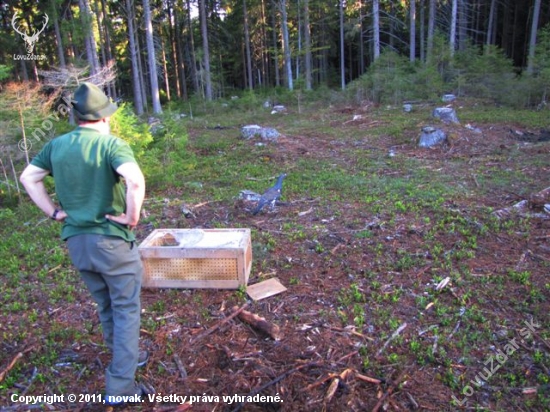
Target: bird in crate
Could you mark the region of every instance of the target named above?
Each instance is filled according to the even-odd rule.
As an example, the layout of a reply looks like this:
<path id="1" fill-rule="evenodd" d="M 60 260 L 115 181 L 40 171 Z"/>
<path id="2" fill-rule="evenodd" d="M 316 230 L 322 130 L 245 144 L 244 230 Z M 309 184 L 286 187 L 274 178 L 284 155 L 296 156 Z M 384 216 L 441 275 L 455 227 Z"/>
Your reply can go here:
<path id="1" fill-rule="evenodd" d="M 266 190 L 261 196 L 256 207 L 253 211 L 253 215 L 258 214 L 266 205 L 270 205 L 272 210 L 275 206 L 276 202 L 278 201 L 282 194 L 282 188 L 283 180 L 288 174 L 284 173 L 278 176 L 276 184 Z"/>

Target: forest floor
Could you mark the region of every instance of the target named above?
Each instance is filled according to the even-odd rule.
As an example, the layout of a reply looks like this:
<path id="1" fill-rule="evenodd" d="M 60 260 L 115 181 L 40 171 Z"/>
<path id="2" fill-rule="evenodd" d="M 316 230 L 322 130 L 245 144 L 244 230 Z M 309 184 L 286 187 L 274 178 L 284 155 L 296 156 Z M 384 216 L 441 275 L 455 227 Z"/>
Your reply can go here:
<path id="1" fill-rule="evenodd" d="M 450 411 L 461 410 L 518 411 L 550 411 L 550 219 L 534 195 L 550 185 L 550 143 L 539 138 L 541 132 L 518 124 L 478 122 L 477 130 L 457 125 L 447 126 L 449 143 L 430 149 L 419 148 L 415 141 L 421 121 L 401 134 L 383 133 L 371 137 L 370 130 L 392 120 L 375 117 L 359 107 L 331 108 L 328 120 L 311 118 L 331 128 L 289 129 L 277 142 L 264 147 L 238 139 L 238 128 L 214 130 L 190 126 L 188 149 L 198 156 L 216 156 L 218 149 L 208 148 L 201 137 L 215 142 L 217 132 L 235 141 L 223 149 L 259 154 L 274 178 L 282 170 L 289 174 L 281 203 L 256 215 L 250 214 L 253 204 L 238 198 L 218 201 L 198 196 L 190 202 L 185 187 L 167 189 L 147 198 L 143 215 L 156 217 L 142 222 L 136 232 L 141 241 L 155 228 L 251 228 L 254 259 L 248 285 L 276 277 L 288 290 L 258 301 L 249 301 L 245 290 L 175 289 L 144 288 L 141 345 L 151 353 L 147 366 L 138 370 L 138 379 L 152 386 L 156 395 L 188 397 L 184 404 L 172 397 L 118 408 L 114 410 L 173 411 Z M 10 400 L 11 394 L 102 394 L 104 368 L 110 357 L 103 345 L 95 309 L 85 289 L 78 286 L 70 303 L 61 300 L 56 306 L 40 298 L 40 289 L 32 306 L 40 315 L 30 323 L 42 331 L 53 326 L 80 331 L 79 336 L 56 334 L 54 355 L 35 379 L 39 359 L 48 355 L 34 334 L 1 343 L 0 370 L 18 375 L 0 389 L 0 410 L 26 410 L 26 406 Z M 235 308 L 247 304 L 246 309 L 280 328 L 280 338 L 273 339 L 238 318 L 226 319 Z M 62 403 L 40 407 L 44 410 L 104 410 L 100 403 Z M 4 315 L 3 325 L 28 324 L 29 311 L 11 311 Z M 528 208 L 496 217 L 493 212 L 524 200 Z M 320 165 L 323 182 L 316 181 L 307 165 Z M 260 402 L 232 396 L 270 396 L 271 402 Z M 181 213 L 184 203 L 194 213 L 187 218 Z M 272 185 L 273 180 L 250 183 L 256 187 Z"/>

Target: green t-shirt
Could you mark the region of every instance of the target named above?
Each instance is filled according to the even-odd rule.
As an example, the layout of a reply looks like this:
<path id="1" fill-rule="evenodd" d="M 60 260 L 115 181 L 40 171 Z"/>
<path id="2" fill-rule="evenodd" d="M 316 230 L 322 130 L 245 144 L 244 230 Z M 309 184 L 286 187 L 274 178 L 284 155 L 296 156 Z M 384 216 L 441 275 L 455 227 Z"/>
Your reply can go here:
<path id="1" fill-rule="evenodd" d="M 78 127 L 74 131 L 58 137 L 47 143 L 39 154 L 32 160 L 32 164 L 51 173 L 54 179 L 57 196 L 61 207 L 67 214 L 60 237 L 65 240 L 72 236 L 83 234 L 99 234 L 120 237 L 128 241 L 135 241 L 135 235 L 125 226 L 105 219 L 106 214 L 118 215 L 126 211 L 125 185 L 115 170 L 124 163 L 136 162 L 132 150 L 126 142 L 114 136 L 102 134 L 90 128 Z"/>

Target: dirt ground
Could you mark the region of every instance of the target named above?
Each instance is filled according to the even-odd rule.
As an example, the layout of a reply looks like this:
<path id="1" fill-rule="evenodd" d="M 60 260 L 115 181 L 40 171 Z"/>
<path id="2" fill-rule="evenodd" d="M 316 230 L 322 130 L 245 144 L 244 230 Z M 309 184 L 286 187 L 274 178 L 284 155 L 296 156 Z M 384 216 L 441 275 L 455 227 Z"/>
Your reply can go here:
<path id="1" fill-rule="evenodd" d="M 207 403 L 204 397 L 189 409 L 200 411 L 223 410 L 234 411 L 279 410 L 283 411 L 458 410 L 459 406 L 451 406 L 452 394 L 460 401 L 467 399 L 459 390 L 452 391 L 440 379 L 448 365 L 444 359 L 435 359 L 434 364 L 418 365 L 407 351 L 406 342 L 438 322 L 437 315 L 427 310 L 421 315 L 414 297 L 419 284 L 428 284 L 433 276 L 428 258 L 424 266 L 394 274 L 381 274 L 382 290 L 389 294 L 397 288 L 406 291 L 396 305 L 383 303 L 403 328 L 401 334 L 405 343 L 392 347 L 392 330 L 381 330 L 369 319 L 378 303 L 366 301 L 365 305 L 366 321 L 362 330 L 356 330 L 351 320 L 347 326 L 336 315 L 339 294 L 356 280 L 353 275 L 379 270 L 379 266 L 365 249 L 366 240 L 355 237 L 356 231 L 362 229 L 349 222 L 370 222 L 375 236 L 385 238 L 390 247 L 412 250 L 421 249 L 423 230 L 413 231 L 400 224 L 388 231 L 354 204 L 343 203 L 324 205 L 316 199 L 299 199 L 252 218 L 246 202 L 236 201 L 231 210 L 215 203 L 195 208 L 196 217 L 190 222 L 182 222 L 179 206 L 167 207 L 165 216 L 185 226 L 209 228 L 211 222 L 226 219 L 235 227 L 250 227 L 276 238 L 275 250 L 270 252 L 270 265 L 252 274 L 250 285 L 268 277 L 277 277 L 289 289 L 282 294 L 253 303 L 247 309 L 280 327 L 282 338 L 277 342 L 237 319 L 220 325 L 232 306 L 241 306 L 243 302 L 234 302 L 234 293 L 201 291 L 190 292 L 190 300 L 204 303 L 211 317 L 207 324 L 192 320 L 196 309 L 170 307 L 166 313 L 174 316 L 147 339 L 155 349 L 152 362 L 163 362 L 171 372 L 169 379 L 157 377 L 151 367 L 145 375 L 159 391 L 192 395 L 249 394 L 278 395 L 284 402 L 257 404 Z M 520 147 L 524 152 L 550 153 L 550 145 L 524 141 L 536 139 L 537 131 L 516 130 L 513 125 L 484 126 L 482 135 L 461 127 L 452 131 L 450 145 L 430 150 L 420 149 L 414 143 L 397 145 L 389 139 L 384 150 L 392 148 L 401 156 L 427 159 L 435 170 L 443 168 L 451 158 L 464 158 L 472 162 L 494 156 L 497 167 L 516 167 L 509 163 L 501 164 L 495 153 L 505 158 L 506 152 Z M 512 234 L 484 238 L 479 248 L 484 251 L 467 263 L 476 276 L 502 275 L 506 266 L 530 270 L 547 299 L 550 292 L 545 287 L 550 257 L 548 237 L 549 219 L 532 219 L 529 239 Z M 293 163 L 303 156 L 326 157 L 347 165 L 345 146 L 341 142 L 317 136 L 288 136 L 280 139 L 274 163 Z M 507 396 L 517 396 L 519 401 L 493 400 L 495 390 L 489 388 L 474 394 L 472 400 L 490 410 L 534 410 L 541 406 L 520 407 L 526 396 L 510 389 Z M 316 241 L 322 243 L 322 253 L 316 252 L 316 244 L 309 239 L 290 241 L 283 236 L 281 228 L 287 219 L 297 220 L 297 224 L 307 227 L 323 224 L 324 230 Z M 518 202 L 511 187 L 509 192 L 468 201 L 447 206 L 469 211 L 475 216 L 481 205 L 497 209 Z M 517 312 L 509 312 L 506 302 L 466 302 L 499 318 L 522 324 Z M 174 354 L 179 356 L 187 367 L 188 378 L 183 379 L 164 349 L 171 340 Z M 550 167 L 530 167 L 526 164 L 522 173 L 549 177 Z M 467 284 L 453 288 L 443 299 L 454 300 L 466 292 Z M 508 283 L 506 287 L 511 299 L 520 299 L 523 292 L 516 284 Z M 193 345 L 184 344 L 214 325 L 220 327 Z M 165 292 L 146 290 L 143 297 L 146 306 Z M 369 127 L 371 122 L 358 120 L 342 127 Z M 396 363 L 388 362 L 387 355 L 393 350 L 401 356 Z M 373 368 L 365 367 L 362 355 L 370 352 L 369 361 Z M 451 359 L 460 359 L 460 353 L 447 353 Z M 354 146 L 368 145 L 367 141 L 355 141 Z M 490 355 L 479 351 L 480 362 Z M 547 352 L 548 346 L 539 341 L 537 345 Z M 447 247 L 452 248 L 453 237 L 449 236 Z M 429 342 L 429 332 L 421 335 Z M 462 365 L 454 365 L 459 372 Z M 546 300 L 540 304 L 549 307 Z"/>
<path id="2" fill-rule="evenodd" d="M 453 282 L 443 286 L 435 305 L 419 305 L 419 298 L 437 275 L 444 279 L 447 274 L 435 269 L 430 256 L 416 257 L 416 264 L 399 271 L 385 271 L 384 263 L 371 253 L 374 243 L 381 243 L 388 254 L 392 250 L 421 251 L 428 228 L 408 226 L 405 219 L 385 225 L 384 216 L 372 216 L 356 204 L 344 200 L 332 203 L 313 198 L 287 199 L 274 210 L 251 216 L 248 203 L 237 199 L 232 206 L 215 202 L 191 206 L 194 216 L 185 219 L 175 190 L 162 207 L 162 227 L 210 228 L 220 220 L 232 227 L 249 227 L 274 240 L 271 250 L 255 249 L 254 262 L 267 261 L 266 266 L 255 265 L 248 284 L 276 276 L 288 291 L 247 305 L 246 310 L 281 328 L 278 341 L 236 318 L 228 319 L 234 307 L 242 307 L 247 301 L 242 291 L 206 290 L 143 289 L 142 297 L 143 314 L 141 345 L 152 354 L 147 366 L 139 371 L 138 378 L 153 387 L 156 395 L 194 396 L 194 404 L 180 404 L 173 398 L 118 408 L 114 410 L 173 411 L 447 411 L 472 409 L 497 411 L 548 410 L 533 391 L 541 383 L 535 376 L 548 374 L 549 332 L 539 328 L 531 339 L 521 343 L 512 359 L 482 387 L 472 387 L 472 394 L 461 392 L 492 354 L 487 341 L 460 346 L 452 343 L 454 335 L 466 340 L 479 331 L 493 330 L 496 335 L 504 331 L 506 338 L 491 343 L 501 348 L 514 337 L 519 338 L 525 320 L 541 321 L 540 313 L 549 313 L 548 265 L 550 261 L 549 220 L 540 216 L 525 221 L 529 236 L 514 230 L 478 237 L 478 254 L 464 261 L 473 278 L 505 277 L 508 268 L 531 272 L 530 287 L 539 291 L 543 298 L 533 301 L 525 285 L 505 278 L 499 286 L 498 298 L 492 298 L 493 283 Z M 420 149 L 414 144 L 387 140 L 384 150 L 395 149 L 397 156 L 424 159 L 433 169 L 453 173 L 450 160 L 460 158 L 474 166 L 484 161 L 488 175 L 471 174 L 465 177 L 473 188 L 501 168 L 517 168 L 508 152 L 519 149 L 523 153 L 550 154 L 550 143 L 520 140 L 513 125 L 483 125 L 481 135 L 463 127 L 453 129 L 450 144 L 433 149 Z M 104 368 L 110 357 L 102 346 L 94 306 L 85 293 L 75 302 L 50 315 L 50 321 L 69 324 L 91 318 L 94 326 L 86 340 L 67 348 L 67 362 L 56 371 L 66 393 L 102 393 Z M 308 136 L 287 136 L 280 139 L 278 161 L 292 163 L 302 157 L 329 157 L 349 166 L 346 147 L 338 141 L 320 136 L 313 140 Z M 472 219 L 485 213 L 482 207 L 503 208 L 523 200 L 511 186 L 510 191 L 491 192 L 442 205 L 462 212 Z M 365 318 L 361 328 L 357 328 L 350 316 L 345 323 L 339 313 L 344 292 L 352 290 L 352 284 L 358 285 Z M 441 304 L 449 308 L 474 307 L 480 319 L 470 325 L 454 316 L 451 324 L 441 325 L 442 313 L 435 310 Z M 320 227 L 315 241 L 309 238 L 290 239 L 281 227 L 289 220 L 306 228 Z M 550 165 L 533 165 L 521 164 L 521 173 L 540 177 L 541 186 L 532 188 L 534 192 L 549 186 Z M 273 402 L 223 402 L 222 395 L 272 396 Z M 413 341 L 433 350 L 434 357 L 423 360 L 411 350 Z M 65 410 L 104 410 L 95 403 L 64 405 Z M 451 233 L 438 239 L 446 249 L 452 250 L 457 238 Z M 49 383 L 35 383 L 32 393 L 51 391 Z M 136 232 L 141 241 L 150 233 L 151 226 L 141 225 Z M 342 128 L 369 127 L 369 121 L 342 124 Z M 538 306 L 531 319 L 522 303 Z M 525 379 L 513 385 L 507 369 Z M 381 324 L 375 320 L 383 312 L 391 322 Z M 356 236 L 367 226 L 373 237 Z M 535 353 L 544 353 L 546 361 L 534 362 Z M 449 373 L 457 378 L 453 390 L 448 383 Z M 369 146 L 368 140 L 352 142 L 356 147 Z M 445 332 L 436 337 L 433 329 L 439 325 Z M 145 212 L 155 206 L 145 203 Z M 399 173 L 392 169 L 378 173 Z M 454 397 L 465 404 L 452 403 Z M 462 362 L 465 357 L 476 361 Z"/>

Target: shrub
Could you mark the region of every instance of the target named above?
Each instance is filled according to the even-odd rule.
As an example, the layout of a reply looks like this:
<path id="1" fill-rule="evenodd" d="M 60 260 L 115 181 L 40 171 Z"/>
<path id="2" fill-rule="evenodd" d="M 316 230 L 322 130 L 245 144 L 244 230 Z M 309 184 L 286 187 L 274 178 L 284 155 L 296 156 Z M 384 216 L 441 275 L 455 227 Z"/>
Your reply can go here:
<path id="1" fill-rule="evenodd" d="M 187 120 L 178 119 L 174 119 L 173 113 L 168 112 L 162 116 L 161 122 L 161 126 L 155 134 L 153 143 L 147 147 L 147 151 L 143 153 L 139 160 L 142 169 L 147 180 L 148 187 L 152 189 L 159 189 L 168 186 L 180 187 L 183 182 L 183 176 L 187 170 L 192 169 L 195 165 L 194 160 L 187 155 L 186 147 L 188 138 L 186 126 Z"/>
<path id="2" fill-rule="evenodd" d="M 407 58 L 392 51 L 384 51 L 379 58 L 369 69 L 366 74 L 350 85 L 349 90 L 359 100 L 368 99 L 377 103 L 385 103 L 398 104 L 406 100 L 431 98 L 441 93 L 443 86 L 441 77 L 435 64 L 425 65 L 418 63 L 410 63 Z"/>
<path id="3" fill-rule="evenodd" d="M 153 140 L 153 137 L 149 129 L 149 126 L 141 121 L 133 111 L 130 105 L 123 102 L 111 118 L 111 130 L 112 134 L 123 139 L 124 140 L 129 143 L 137 158 L 139 158 L 144 154 L 147 147 Z"/>
<path id="4" fill-rule="evenodd" d="M 538 40 L 536 48 L 534 64 L 534 76 L 533 76 L 541 94 L 539 102 L 546 103 L 550 89 L 550 23 L 540 30 L 537 35 Z"/>
<path id="5" fill-rule="evenodd" d="M 517 76 L 514 72 L 512 61 L 506 57 L 502 49 L 494 46 L 488 46 L 482 51 L 473 47 L 456 53 L 453 65 L 455 72 L 454 80 L 462 95 L 467 95 L 472 97 L 493 99 L 496 103 L 504 103 L 516 87 Z"/>

